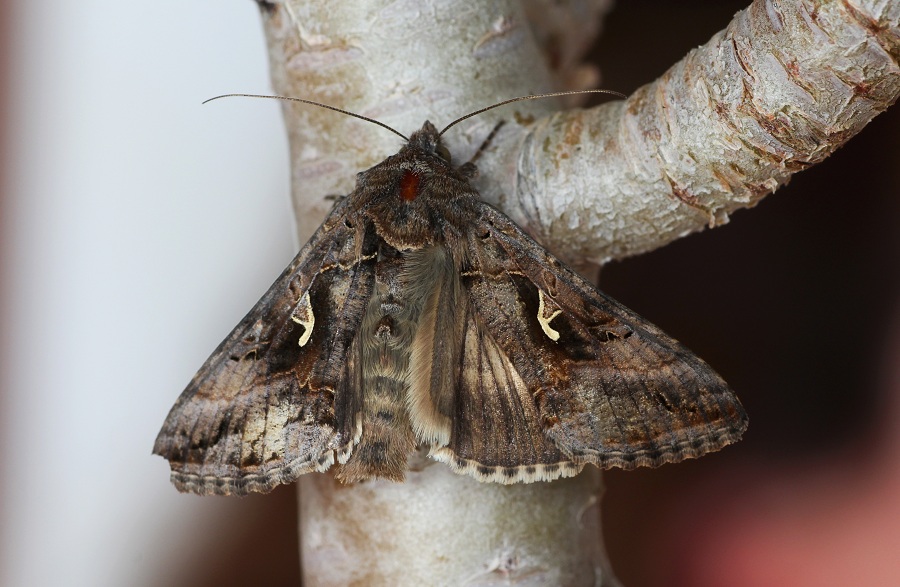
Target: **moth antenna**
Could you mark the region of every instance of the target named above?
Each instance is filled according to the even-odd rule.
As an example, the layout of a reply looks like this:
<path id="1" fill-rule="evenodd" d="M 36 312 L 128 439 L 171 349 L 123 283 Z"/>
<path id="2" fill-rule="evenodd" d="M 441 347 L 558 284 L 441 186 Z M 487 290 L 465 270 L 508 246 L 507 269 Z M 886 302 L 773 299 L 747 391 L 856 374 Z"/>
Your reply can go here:
<path id="1" fill-rule="evenodd" d="M 628 97 L 621 93 L 615 91 L 598 89 L 592 90 L 568 91 L 522 96 L 502 101 L 467 114 L 455 120 L 446 126 L 439 132 L 438 137 L 442 136 L 447 130 L 459 123 L 467 119 L 488 111 L 510 103 L 521 101 L 580 94 L 608 94 L 617 96 L 624 99 Z"/>
<path id="2" fill-rule="evenodd" d="M 223 98 L 236 97 L 261 98 L 298 102 L 312 105 L 337 112 L 369 122 L 391 131 L 408 142 L 409 139 L 403 134 L 389 126 L 377 120 L 358 114 L 332 106 L 305 99 L 276 95 L 265 95 L 238 93 L 215 96 L 203 101 L 202 104 Z"/>
<path id="3" fill-rule="evenodd" d="M 505 125 L 506 121 L 501 119 L 494 127 L 479 147 L 475 154 L 471 158 L 468 162 L 468 164 L 474 165 L 490 144 L 500 129 Z"/>

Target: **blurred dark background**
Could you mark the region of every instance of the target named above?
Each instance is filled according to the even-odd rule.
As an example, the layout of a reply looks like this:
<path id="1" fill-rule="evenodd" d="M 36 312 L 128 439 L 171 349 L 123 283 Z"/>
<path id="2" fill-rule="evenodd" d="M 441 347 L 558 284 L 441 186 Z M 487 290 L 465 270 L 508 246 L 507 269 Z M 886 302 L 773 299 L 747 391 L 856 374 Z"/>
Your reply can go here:
<path id="1" fill-rule="evenodd" d="M 891 109 L 819 166 L 798 174 L 754 209 L 737 211 L 727 225 L 685 238 L 659 250 L 604 267 L 601 288 L 675 334 L 725 375 L 753 415 L 752 443 L 756 450 L 800 453 L 832 450 L 870 425 L 874 406 L 874 375 L 887 334 L 889 316 L 900 292 L 900 252 L 897 222 L 900 217 L 896 164 L 900 158 L 900 115 Z M 719 31 L 747 2 L 686 3 L 634 0 L 617 4 L 592 55 L 602 68 L 603 86 L 627 93 L 662 74 L 675 59 Z M 687 4 L 697 5 L 690 18 L 686 16 Z"/>
<path id="2" fill-rule="evenodd" d="M 694 567 L 716 562 L 691 563 L 691 538 L 702 524 L 716 523 L 712 511 L 733 508 L 738 494 L 765 483 L 767 493 L 798 492 L 798 501 L 816 502 L 816 484 L 798 488 L 791 476 L 821 475 L 830 480 L 829 468 L 846 482 L 855 475 L 854 465 L 873 459 L 887 422 L 883 413 L 896 399 L 885 397 L 887 370 L 896 363 L 896 346 L 890 347 L 891 330 L 897 328 L 900 296 L 900 170 L 900 111 L 895 107 L 879 117 L 826 161 L 793 177 L 791 182 L 750 210 L 737 211 L 727 225 L 684 238 L 654 252 L 606 266 L 601 273 L 601 288 L 678 338 L 718 370 L 738 394 L 750 416 L 750 427 L 742 442 L 704 459 L 650 471 L 608 471 L 603 517 L 609 555 L 619 578 L 629 587 L 754 584 L 738 581 L 737 569 L 722 569 L 720 577 L 733 577 L 726 583 L 707 582 Z M 602 68 L 602 87 L 628 93 L 658 76 L 693 47 L 704 43 L 749 3 L 740 1 L 710 2 L 618 1 L 591 57 Z M 822 585 L 870 584 L 858 576 L 830 576 Z M 766 585 L 800 585 L 806 579 L 775 574 Z M 834 512 L 820 511 L 821 523 L 838 522 Z M 803 542 L 804 532 L 793 529 L 791 542 Z M 772 528 L 773 545 L 785 536 Z M 830 553 L 820 546 L 823 568 Z M 774 478 L 761 478 L 770 468 L 776 471 Z M 792 524 L 791 515 L 779 515 L 785 524 Z M 815 551 L 815 544 L 792 545 Z M 698 553 L 698 558 L 715 556 L 715 552 Z"/>

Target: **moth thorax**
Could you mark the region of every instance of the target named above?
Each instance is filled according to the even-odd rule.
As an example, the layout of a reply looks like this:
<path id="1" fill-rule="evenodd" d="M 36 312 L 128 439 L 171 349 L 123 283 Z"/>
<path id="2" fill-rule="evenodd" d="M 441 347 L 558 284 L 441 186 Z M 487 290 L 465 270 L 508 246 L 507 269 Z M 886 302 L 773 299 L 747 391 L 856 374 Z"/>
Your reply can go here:
<path id="1" fill-rule="evenodd" d="M 400 198 L 408 203 L 416 199 L 419 194 L 419 190 L 421 178 L 418 174 L 410 170 L 404 170 L 400 182 Z"/>

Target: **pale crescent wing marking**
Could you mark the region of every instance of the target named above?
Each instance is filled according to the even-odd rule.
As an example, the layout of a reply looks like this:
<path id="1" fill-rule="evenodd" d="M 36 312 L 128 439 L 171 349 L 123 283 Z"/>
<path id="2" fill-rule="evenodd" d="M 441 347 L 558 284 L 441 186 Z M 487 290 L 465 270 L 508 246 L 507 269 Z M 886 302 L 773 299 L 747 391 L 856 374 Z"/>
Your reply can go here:
<path id="1" fill-rule="evenodd" d="M 302 347 L 306 345 L 312 336 L 315 319 L 309 296 L 309 289 L 304 294 L 291 316 L 291 320 L 304 327 L 304 331 L 299 340 L 299 346 Z"/>
<path id="2" fill-rule="evenodd" d="M 550 326 L 550 322 L 557 316 L 562 313 L 562 310 L 558 308 L 554 311 L 548 314 L 548 309 L 545 302 L 544 292 L 538 288 L 539 300 L 539 305 L 537 313 L 537 317 L 539 324 L 545 335 L 553 341 L 558 341 L 561 334 Z"/>

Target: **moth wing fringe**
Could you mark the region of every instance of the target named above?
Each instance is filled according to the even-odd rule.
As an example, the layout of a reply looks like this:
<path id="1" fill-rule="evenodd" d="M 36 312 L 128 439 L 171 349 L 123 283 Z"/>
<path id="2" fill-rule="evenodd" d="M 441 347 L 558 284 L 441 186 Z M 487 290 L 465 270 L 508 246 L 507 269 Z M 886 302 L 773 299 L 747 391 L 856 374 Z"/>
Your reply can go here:
<path id="1" fill-rule="evenodd" d="M 718 450 L 739 440 L 743 431 L 735 432 L 727 427 L 700 439 L 680 442 L 675 445 L 654 451 L 632 452 L 621 451 L 613 452 L 585 451 L 572 456 L 572 460 L 549 464 L 522 465 L 514 467 L 490 466 L 484 465 L 476 461 L 459 457 L 450 448 L 444 447 L 432 449 L 428 456 L 437 461 L 447 464 L 454 473 L 470 476 L 481 482 L 490 482 L 503 484 L 528 483 L 553 480 L 575 476 L 580 473 L 585 465 L 589 463 L 603 469 L 618 468 L 629 470 L 639 467 L 647 467 L 654 468 L 667 463 L 674 463 L 699 457 Z"/>
<path id="2" fill-rule="evenodd" d="M 583 470 L 584 464 L 571 461 L 562 461 L 558 463 L 546 464 L 521 465 L 513 467 L 493 466 L 484 465 L 476 461 L 459 457 L 450 448 L 442 447 L 432 450 L 428 456 L 437 461 L 447 464 L 454 473 L 472 477 L 480 482 L 489 482 L 507 485 L 518 483 L 531 483 L 541 481 L 548 481 L 575 476 Z"/>
<path id="3" fill-rule="evenodd" d="M 362 413 L 357 413 L 354 419 L 354 433 L 351 442 L 347 443 L 335 450 L 338 464 L 345 464 L 352 454 L 353 449 L 359 442 L 362 436 L 363 429 L 362 422 Z"/>
<path id="4" fill-rule="evenodd" d="M 696 439 L 689 439 L 652 450 L 632 451 L 596 451 L 588 449 L 574 452 L 572 457 L 575 462 L 582 463 L 592 463 L 603 469 L 618 468 L 625 470 L 630 470 L 640 467 L 647 467 L 654 468 L 669 463 L 676 463 L 684 460 L 698 458 L 706 454 L 717 451 L 741 439 L 742 434 L 746 427 L 746 419 L 742 427 L 737 429 L 725 427 L 716 430 Z M 568 453 L 564 446 L 559 449 Z"/>
<path id="5" fill-rule="evenodd" d="M 314 461 L 308 460 L 302 461 L 296 460 L 292 463 L 264 473 L 241 476 L 231 476 L 201 475 L 172 471 L 170 477 L 171 481 L 180 492 L 191 493 L 202 495 L 245 496 L 252 492 L 267 493 L 273 490 L 278 485 L 292 482 L 297 479 L 300 475 L 311 472 L 323 472 L 329 469 L 335 462 L 335 454 L 342 449 L 329 450 Z"/>
<path id="6" fill-rule="evenodd" d="M 355 419 L 353 436 L 351 441 L 332 449 L 327 449 L 314 458 L 299 457 L 287 464 L 263 473 L 237 476 L 203 475 L 172 470 L 170 474 L 170 480 L 180 492 L 200 495 L 245 496 L 251 493 L 269 493 L 279 485 L 294 482 L 300 475 L 313 472 L 325 472 L 334 465 L 346 463 L 362 435 L 362 417 L 358 414 Z"/>

